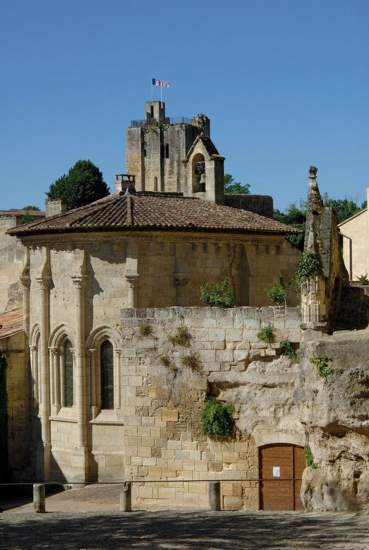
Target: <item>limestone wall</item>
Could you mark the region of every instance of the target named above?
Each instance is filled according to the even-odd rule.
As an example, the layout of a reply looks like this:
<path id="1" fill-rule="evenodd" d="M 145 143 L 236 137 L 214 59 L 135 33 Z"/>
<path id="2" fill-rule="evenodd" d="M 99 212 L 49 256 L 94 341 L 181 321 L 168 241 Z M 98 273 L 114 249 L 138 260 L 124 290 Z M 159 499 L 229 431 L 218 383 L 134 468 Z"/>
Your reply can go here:
<path id="1" fill-rule="evenodd" d="M 22 244 L 17 238 L 6 235 L 6 231 L 16 225 L 16 217 L 0 216 L 0 312 L 4 312 L 9 302 L 10 309 L 13 309 L 21 305 L 21 290 L 18 281 L 22 268 L 24 257 L 24 248 Z"/>
<path id="2" fill-rule="evenodd" d="M 369 275 L 369 255 L 368 234 L 369 230 L 368 223 L 368 211 L 366 209 L 341 224 L 340 225 L 340 231 L 343 236 L 343 254 L 345 265 L 351 280 L 356 281 L 362 275 Z"/>
<path id="3" fill-rule="evenodd" d="M 134 484 L 135 507 L 161 506 L 185 506 L 208 507 L 207 483 L 187 483 L 181 480 L 239 479 L 258 480 L 258 449 L 252 436 L 238 432 L 235 438 L 225 441 L 214 441 L 203 435 L 200 426 L 200 414 L 206 396 L 217 396 L 220 391 L 212 381 L 219 375 L 243 374 L 252 361 L 276 357 L 281 339 L 298 343 L 300 338 L 298 311 L 290 309 L 286 313 L 272 308 L 237 308 L 226 310 L 219 308 L 169 308 L 165 309 L 127 309 L 122 311 L 121 327 L 122 333 L 123 375 L 122 380 L 124 439 L 123 447 L 125 468 L 124 474 L 127 478 L 137 480 L 162 480 L 158 483 Z M 258 509 L 258 481 L 222 481 L 222 504 L 225 509 Z M 178 327 L 187 327 L 191 338 L 188 346 L 172 345 L 168 337 L 175 335 Z M 276 342 L 269 346 L 258 339 L 257 332 L 269 323 L 275 327 Z M 183 364 L 183 358 L 194 355 L 198 358 L 198 366 L 192 369 Z M 141 336 L 140 328 L 143 324 L 152 328 L 151 337 Z"/>
<path id="4" fill-rule="evenodd" d="M 30 446 L 30 434 L 29 411 L 28 406 L 29 400 L 28 367 L 27 351 L 25 348 L 25 338 L 23 333 L 19 333 L 0 341 L 0 350 L 6 357 L 6 395 L 8 422 L 8 446 L 9 468 L 10 474 L 16 479 L 27 479 L 30 474 L 30 463 L 29 458 Z"/>

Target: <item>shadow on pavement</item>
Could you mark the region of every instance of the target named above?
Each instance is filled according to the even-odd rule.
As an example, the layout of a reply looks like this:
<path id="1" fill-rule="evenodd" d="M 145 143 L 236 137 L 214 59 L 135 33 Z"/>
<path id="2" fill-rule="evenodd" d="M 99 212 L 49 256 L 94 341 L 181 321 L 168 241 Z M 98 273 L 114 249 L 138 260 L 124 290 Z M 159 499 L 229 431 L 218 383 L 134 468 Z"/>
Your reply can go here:
<path id="1" fill-rule="evenodd" d="M 81 549 L 90 550 L 123 548 L 138 548 L 149 549 L 160 548 L 187 549 L 191 548 L 222 549 L 288 549 L 307 548 L 311 550 L 317 548 L 345 548 L 350 549 L 369 548 L 369 534 L 367 524 L 367 516 L 334 514 L 317 516 L 297 514 L 240 513 L 236 512 L 206 513 L 155 513 L 133 512 L 129 514 L 85 514 L 77 516 L 70 514 L 50 514 L 31 516 L 4 514 L 0 516 L 0 548 L 8 550 L 26 549 Z"/>

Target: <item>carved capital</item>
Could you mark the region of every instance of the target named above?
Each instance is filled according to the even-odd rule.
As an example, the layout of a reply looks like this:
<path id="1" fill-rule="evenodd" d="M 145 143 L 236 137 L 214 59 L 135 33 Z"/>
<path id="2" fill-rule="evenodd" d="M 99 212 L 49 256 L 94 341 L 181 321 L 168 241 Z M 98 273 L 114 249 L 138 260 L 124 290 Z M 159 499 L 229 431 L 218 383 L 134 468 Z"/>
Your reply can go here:
<path id="1" fill-rule="evenodd" d="M 125 277 L 128 283 L 131 288 L 135 288 L 137 284 L 138 280 L 138 274 L 126 274 Z"/>
<path id="2" fill-rule="evenodd" d="M 85 283 L 86 277 L 87 276 L 81 275 L 77 275 L 75 276 L 71 276 L 72 281 L 74 285 L 78 290 L 83 288 Z"/>
<path id="3" fill-rule="evenodd" d="M 50 289 L 51 281 L 51 277 L 49 276 L 44 276 L 38 277 L 36 279 L 37 282 L 41 291 L 46 291 Z"/>

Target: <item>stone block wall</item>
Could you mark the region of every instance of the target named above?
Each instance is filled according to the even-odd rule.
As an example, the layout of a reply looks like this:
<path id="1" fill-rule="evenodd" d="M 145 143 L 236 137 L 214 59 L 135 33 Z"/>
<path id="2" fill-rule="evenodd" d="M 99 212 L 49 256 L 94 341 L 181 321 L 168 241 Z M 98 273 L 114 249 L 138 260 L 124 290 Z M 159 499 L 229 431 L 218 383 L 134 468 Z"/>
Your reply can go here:
<path id="1" fill-rule="evenodd" d="M 123 342 L 123 378 L 122 382 L 123 404 L 124 444 L 125 478 L 144 483 L 133 483 L 134 506 L 139 508 L 154 507 L 185 506 L 208 508 L 208 480 L 221 479 L 222 506 L 226 509 L 258 509 L 258 449 L 252 437 L 236 432 L 235 436 L 224 441 L 211 439 L 202 433 L 200 422 L 201 411 L 206 397 L 219 395 L 216 386 L 211 383 L 212 374 L 229 371 L 243 372 L 252 360 L 273 358 L 278 354 L 279 342 L 286 339 L 297 344 L 300 340 L 299 317 L 297 309 L 261 308 L 172 308 L 160 309 L 122 309 L 121 327 Z M 275 342 L 270 344 L 261 343 L 257 336 L 260 327 L 272 324 L 275 330 Z M 186 327 L 189 335 L 188 345 L 171 344 L 170 337 L 176 336 L 178 327 Z M 191 355 L 197 359 L 197 364 L 190 368 L 183 359 Z M 151 336 L 142 336 L 142 324 Z"/>
<path id="2" fill-rule="evenodd" d="M 0 340 L 0 352 L 4 354 L 6 358 L 6 397 L 8 424 L 8 445 L 9 469 L 10 475 L 19 480 L 26 479 L 30 473 L 29 467 L 30 435 L 29 411 L 28 406 L 29 395 L 27 354 L 25 347 L 25 337 L 23 331 Z"/>

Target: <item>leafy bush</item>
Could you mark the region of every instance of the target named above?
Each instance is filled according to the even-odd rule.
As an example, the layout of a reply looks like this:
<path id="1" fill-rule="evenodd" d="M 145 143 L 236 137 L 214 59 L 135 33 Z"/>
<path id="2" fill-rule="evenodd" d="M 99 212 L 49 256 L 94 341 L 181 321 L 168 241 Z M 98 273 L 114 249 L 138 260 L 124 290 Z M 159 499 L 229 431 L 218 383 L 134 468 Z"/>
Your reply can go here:
<path id="1" fill-rule="evenodd" d="M 224 280 L 213 284 L 208 283 L 204 283 L 200 288 L 200 298 L 202 302 L 207 305 L 213 306 L 226 307 L 233 307 L 235 303 L 235 295 L 234 290 L 229 279 L 225 278 Z"/>
<path id="2" fill-rule="evenodd" d="M 317 466 L 314 461 L 313 455 L 311 449 L 309 445 L 306 445 L 304 449 L 305 458 L 307 466 L 312 467 L 310 468 L 316 469 L 317 467 Z"/>
<path id="3" fill-rule="evenodd" d="M 327 379 L 333 372 L 333 368 L 329 367 L 329 363 L 333 360 L 327 357 L 313 357 L 309 359 L 311 362 L 316 368 L 320 377 Z"/>
<path id="4" fill-rule="evenodd" d="M 297 278 L 300 284 L 306 282 L 307 280 L 321 272 L 321 264 L 319 256 L 315 253 L 310 251 L 305 251 L 301 256 L 298 263 L 297 272 Z"/>
<path id="5" fill-rule="evenodd" d="M 362 285 L 369 285 L 369 280 L 367 274 L 363 274 L 358 277 L 357 282 L 358 282 Z"/>
<path id="6" fill-rule="evenodd" d="M 187 355 L 182 357 L 181 361 L 184 366 L 189 368 L 194 371 L 198 371 L 201 370 L 201 362 L 198 354 L 196 353 L 191 353 Z"/>
<path id="7" fill-rule="evenodd" d="M 139 331 L 141 335 L 147 337 L 152 335 L 153 333 L 153 329 L 151 325 L 147 324 L 141 324 L 139 328 Z"/>
<path id="8" fill-rule="evenodd" d="M 257 334 L 258 339 L 266 343 L 270 344 L 274 342 L 275 336 L 274 328 L 273 328 L 270 324 L 265 327 L 262 328 Z"/>
<path id="9" fill-rule="evenodd" d="M 226 437 L 232 435 L 234 428 L 234 418 L 233 420 L 234 407 L 229 403 L 212 399 L 205 402 L 201 415 L 201 424 L 203 433 L 211 437 Z"/>
<path id="10" fill-rule="evenodd" d="M 188 347 L 190 346 L 191 335 L 188 330 L 189 329 L 185 326 L 181 326 L 177 328 L 175 335 L 171 336 L 169 336 L 169 340 L 172 344 L 174 346 L 179 345 L 177 346 Z"/>
<path id="11" fill-rule="evenodd" d="M 293 345 L 290 341 L 286 340 L 280 342 L 280 354 L 286 356 L 287 356 L 291 359 L 295 359 L 296 357 L 296 352 Z"/>
<path id="12" fill-rule="evenodd" d="M 282 305 L 286 304 L 287 295 L 287 291 L 282 282 L 280 281 L 281 282 L 277 283 L 271 287 L 267 290 L 267 294 L 273 304 L 278 305 Z"/>

